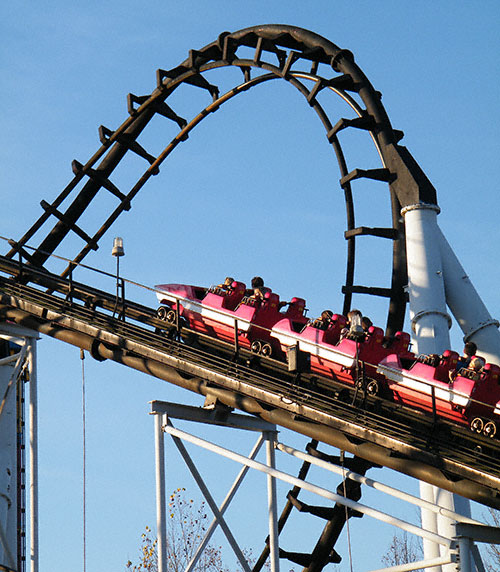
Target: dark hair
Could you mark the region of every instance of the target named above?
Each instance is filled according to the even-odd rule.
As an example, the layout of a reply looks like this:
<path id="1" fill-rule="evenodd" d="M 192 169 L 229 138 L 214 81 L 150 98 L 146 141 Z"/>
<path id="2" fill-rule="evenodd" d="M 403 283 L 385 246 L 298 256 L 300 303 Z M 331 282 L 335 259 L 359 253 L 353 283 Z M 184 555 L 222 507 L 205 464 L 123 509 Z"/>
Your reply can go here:
<path id="1" fill-rule="evenodd" d="M 368 330 L 373 324 L 373 323 L 370 318 L 366 317 L 368 316 L 363 316 L 361 320 L 361 322 L 363 329 Z"/>
<path id="2" fill-rule="evenodd" d="M 470 341 L 465 344 L 464 349 L 463 351 L 465 355 L 470 356 L 468 357 L 474 356 L 477 350 L 477 345 L 473 342 Z"/>
<path id="3" fill-rule="evenodd" d="M 251 283 L 252 288 L 260 288 L 264 286 L 264 282 L 262 278 L 259 276 L 255 276 L 257 277 L 252 278 Z"/>

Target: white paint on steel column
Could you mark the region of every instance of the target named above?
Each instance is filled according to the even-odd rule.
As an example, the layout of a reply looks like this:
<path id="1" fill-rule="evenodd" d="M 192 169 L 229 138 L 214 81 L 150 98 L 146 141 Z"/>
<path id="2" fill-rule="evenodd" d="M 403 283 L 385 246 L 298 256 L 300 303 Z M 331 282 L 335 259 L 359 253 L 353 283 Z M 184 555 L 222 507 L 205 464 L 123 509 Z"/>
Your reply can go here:
<path id="1" fill-rule="evenodd" d="M 401 209 L 405 220 L 408 279 L 408 286 L 413 347 L 414 352 L 429 354 L 442 352 L 450 347 L 449 332 L 451 319 L 447 312 L 440 244 L 440 233 L 437 223 L 437 214 L 441 211 L 437 205 L 423 204 L 415 204 Z M 422 526 L 450 538 L 456 535 L 449 528 L 452 522 L 422 509 Z M 447 493 L 421 481 L 420 486 L 421 497 L 432 502 L 443 502 L 447 508 L 454 508 L 452 493 Z M 424 539 L 424 554 L 426 559 L 435 558 L 440 555 L 440 547 L 436 544 Z M 447 572 L 452 570 L 454 566 L 446 565 L 433 568 L 433 572 Z"/>
<path id="2" fill-rule="evenodd" d="M 37 390 L 37 365 L 36 338 L 32 337 L 27 340 L 28 346 L 29 396 L 29 478 L 30 504 L 30 568 L 31 572 L 38 572 L 39 568 L 38 499 L 38 413 Z"/>
<path id="3" fill-rule="evenodd" d="M 440 208 L 436 205 L 418 204 L 405 207 L 402 211 L 405 221 L 408 274 L 408 289 L 410 301 L 410 313 L 413 339 L 419 353 L 440 353 L 449 348 L 449 328 L 451 324 L 451 319 L 447 313 L 440 245 L 440 234 L 437 224 L 437 214 Z"/>
<path id="4" fill-rule="evenodd" d="M 455 254 L 441 231 L 439 229 L 441 256 L 443 269 L 446 300 L 448 305 L 464 334 L 464 341 L 474 341 L 479 349 L 478 354 L 485 358 L 487 362 L 500 364 L 500 331 L 498 330 L 499 322 L 492 318 Z"/>
<path id="5" fill-rule="evenodd" d="M 15 382 L 9 386 L 16 364 L 16 355 L 12 361 L 6 360 L 0 367 L 0 498 L 0 564 L 15 569 L 17 565 L 17 497 L 16 484 L 17 464 L 16 445 L 17 441 L 16 428 L 16 387 Z"/>
<path id="6" fill-rule="evenodd" d="M 268 502 L 269 528 L 269 538 L 270 554 L 271 572 L 279 572 L 279 540 L 276 494 L 276 478 L 268 473 L 267 478 Z M 275 458 L 275 452 L 276 432 L 265 432 L 266 444 L 266 450 L 267 464 L 271 469 L 275 469 L 276 465 Z"/>
<path id="7" fill-rule="evenodd" d="M 156 499 L 157 517 L 158 561 L 158 572 L 167 572 L 167 552 L 166 529 L 166 497 L 165 490 L 166 486 L 165 479 L 164 438 L 163 425 L 163 415 L 155 414 L 155 449 L 156 471 Z"/>
<path id="8" fill-rule="evenodd" d="M 421 508 L 421 527 L 437 535 L 438 531 L 437 516 L 435 512 Z M 420 497 L 421 499 L 436 505 L 436 501 L 435 499 L 437 488 L 423 481 L 419 482 Z M 438 544 L 424 538 L 423 540 L 424 555 L 426 559 L 435 559 L 440 557 L 440 550 Z M 440 568 L 436 568 L 435 572 L 442 569 Z"/>

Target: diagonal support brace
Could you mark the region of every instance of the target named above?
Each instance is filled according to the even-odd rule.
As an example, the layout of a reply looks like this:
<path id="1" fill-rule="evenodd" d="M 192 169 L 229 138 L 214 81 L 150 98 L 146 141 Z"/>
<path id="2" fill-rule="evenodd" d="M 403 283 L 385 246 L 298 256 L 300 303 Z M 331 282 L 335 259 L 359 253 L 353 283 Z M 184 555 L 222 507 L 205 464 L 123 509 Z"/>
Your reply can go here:
<path id="1" fill-rule="evenodd" d="M 239 562 L 245 572 L 251 572 L 247 562 L 243 554 L 229 528 L 222 514 L 219 510 L 213 498 L 196 467 L 180 438 L 171 435 L 174 442 L 204 496 L 218 523 L 225 535 Z M 167 419 L 167 426 L 163 429 L 169 433 L 169 428 L 173 428 L 171 421 Z"/>

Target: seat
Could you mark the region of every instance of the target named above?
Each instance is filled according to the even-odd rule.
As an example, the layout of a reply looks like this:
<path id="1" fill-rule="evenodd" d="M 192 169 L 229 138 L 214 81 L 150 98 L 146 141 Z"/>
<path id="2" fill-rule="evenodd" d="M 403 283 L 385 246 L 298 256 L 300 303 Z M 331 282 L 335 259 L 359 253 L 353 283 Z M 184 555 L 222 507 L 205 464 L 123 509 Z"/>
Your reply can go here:
<path id="1" fill-rule="evenodd" d="M 449 381 L 449 371 L 455 371 L 459 356 L 457 352 L 450 350 L 445 350 L 440 358 L 439 362 L 435 370 L 434 379 L 447 382 Z"/>
<path id="2" fill-rule="evenodd" d="M 333 314 L 333 316 L 331 317 L 329 325 L 325 333 L 324 340 L 327 343 L 334 345 L 338 343 L 342 329 L 346 327 L 347 320 L 343 315 Z"/>
<path id="3" fill-rule="evenodd" d="M 244 283 L 235 281 L 231 285 L 231 292 L 226 293 L 223 301 L 222 307 L 229 310 L 234 310 L 244 297 L 246 286 Z"/>
<path id="4" fill-rule="evenodd" d="M 373 345 L 376 344 L 381 344 L 383 341 L 384 337 L 384 333 L 382 329 L 378 327 L 374 326 L 370 326 L 367 333 L 366 343 Z"/>
<path id="5" fill-rule="evenodd" d="M 407 332 L 399 331 L 395 333 L 394 338 L 390 347 L 391 350 L 398 354 L 401 353 L 407 353 L 410 342 L 410 336 Z"/>
<path id="6" fill-rule="evenodd" d="M 498 381 L 500 374 L 500 368 L 497 364 L 486 363 L 484 367 L 483 368 L 483 372 L 484 378 L 488 377 L 491 381 Z"/>
<path id="7" fill-rule="evenodd" d="M 304 299 L 295 297 L 293 297 L 290 302 L 288 306 L 287 311 L 283 314 L 292 320 L 297 319 L 303 317 L 306 303 Z"/>
<path id="8" fill-rule="evenodd" d="M 273 309 L 277 311 L 280 300 L 279 295 L 275 293 L 271 292 L 266 292 L 264 295 L 264 299 L 262 303 L 262 309 L 268 310 L 272 310 Z"/>

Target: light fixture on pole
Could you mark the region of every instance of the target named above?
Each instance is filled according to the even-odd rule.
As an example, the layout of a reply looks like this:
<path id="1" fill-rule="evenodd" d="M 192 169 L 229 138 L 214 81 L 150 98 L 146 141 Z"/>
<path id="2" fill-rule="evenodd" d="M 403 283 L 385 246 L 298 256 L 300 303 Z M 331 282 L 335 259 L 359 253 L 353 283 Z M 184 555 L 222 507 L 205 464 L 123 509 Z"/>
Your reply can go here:
<path id="1" fill-rule="evenodd" d="M 116 263 L 117 261 L 116 270 L 116 298 L 115 309 L 112 316 L 114 316 L 118 306 L 120 281 L 119 274 L 119 263 L 120 257 L 125 255 L 123 243 L 123 237 L 115 237 L 113 242 L 112 255 L 116 257 Z M 122 287 L 122 293 L 124 299 L 123 285 Z"/>

